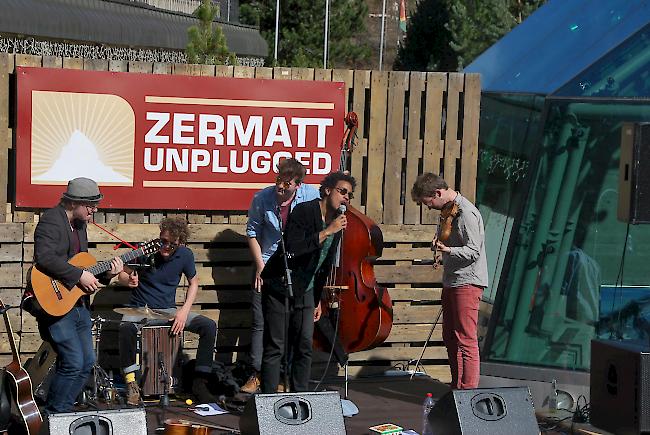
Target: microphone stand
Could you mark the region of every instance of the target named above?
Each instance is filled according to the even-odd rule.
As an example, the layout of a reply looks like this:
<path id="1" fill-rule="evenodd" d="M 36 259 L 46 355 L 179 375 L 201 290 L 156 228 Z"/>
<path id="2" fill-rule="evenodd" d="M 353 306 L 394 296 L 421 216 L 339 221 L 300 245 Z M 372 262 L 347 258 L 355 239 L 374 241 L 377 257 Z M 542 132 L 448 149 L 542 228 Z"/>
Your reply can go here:
<path id="1" fill-rule="evenodd" d="M 344 397 L 341 402 L 344 417 L 350 417 L 358 414 L 359 410 L 352 400 L 349 399 L 348 394 L 348 388 L 349 378 L 348 369 L 349 361 L 346 361 L 344 368 L 344 373 L 345 377 L 344 382 Z M 341 230 L 341 236 L 339 239 L 334 262 L 336 268 L 340 267 L 342 246 L 343 244 L 344 230 Z M 338 339 L 338 326 L 340 311 L 340 306 L 339 306 L 336 320 L 337 324 L 336 333 L 331 345 L 333 349 Z M 343 215 L 347 212 L 347 207 L 345 204 L 341 204 L 338 209 L 339 215 Z"/>
<path id="2" fill-rule="evenodd" d="M 293 298 L 293 291 L 291 273 L 288 262 L 288 254 L 285 246 L 283 224 L 280 208 L 279 205 L 276 210 L 279 223 L 280 235 L 280 244 L 285 270 L 285 276 L 287 291 L 284 296 L 284 307 L 285 311 L 284 322 L 284 330 L 285 334 L 284 341 L 284 354 L 283 358 L 284 368 L 284 382 L 285 392 L 287 391 L 289 384 L 289 363 L 288 359 L 289 347 L 289 298 Z"/>
<path id="3" fill-rule="evenodd" d="M 159 404 L 161 408 L 161 420 L 160 425 L 155 431 L 161 431 L 165 430 L 166 411 L 169 404 L 169 382 L 170 384 L 169 375 L 164 360 L 162 352 L 158 352 L 157 356 L 159 365 L 159 379 L 163 385 L 163 393 L 159 399 Z"/>

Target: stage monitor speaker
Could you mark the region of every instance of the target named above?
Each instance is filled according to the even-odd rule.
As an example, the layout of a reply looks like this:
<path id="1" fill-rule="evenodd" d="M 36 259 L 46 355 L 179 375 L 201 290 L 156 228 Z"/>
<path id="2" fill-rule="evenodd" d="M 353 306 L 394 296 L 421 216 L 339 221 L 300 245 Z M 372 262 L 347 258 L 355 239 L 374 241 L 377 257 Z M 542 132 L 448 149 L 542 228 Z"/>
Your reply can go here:
<path id="1" fill-rule="evenodd" d="M 49 389 L 50 384 L 55 371 L 56 353 L 47 341 L 43 341 L 36 354 L 27 361 L 25 365 L 25 369 L 29 375 L 32 383 L 34 398 L 41 403 L 45 403 Z"/>
<path id="2" fill-rule="evenodd" d="M 247 403 L 239 423 L 239 427 L 242 435 L 274 435 L 278 434 L 289 435 L 296 434 L 340 435 L 346 433 L 342 411 L 341 400 L 338 392 L 331 392 L 303 393 L 255 394 Z"/>
<path id="3" fill-rule="evenodd" d="M 650 123 L 623 123 L 621 137 L 621 149 L 619 167 L 619 189 L 617 219 L 633 224 L 650 223 Z"/>
<path id="4" fill-rule="evenodd" d="M 147 435 L 146 418 L 144 408 L 135 408 L 133 409 L 103 410 L 84 412 L 79 412 L 52 414 L 48 417 L 49 431 L 49 435 L 60 435 L 64 434 L 77 435 Z"/>
<path id="5" fill-rule="evenodd" d="M 590 405 L 591 424 L 599 428 L 618 434 L 631 434 L 650 433 L 650 347 L 646 343 L 606 340 L 591 340 Z"/>
<path id="6" fill-rule="evenodd" d="M 505 387 L 503 388 L 489 388 L 458 390 L 453 390 L 444 395 L 434 406 L 429 413 L 429 421 L 434 432 L 449 435 L 463 435 L 470 434 L 493 435 L 513 434 L 524 435 L 539 435 L 539 430 L 529 389 L 525 387 Z"/>

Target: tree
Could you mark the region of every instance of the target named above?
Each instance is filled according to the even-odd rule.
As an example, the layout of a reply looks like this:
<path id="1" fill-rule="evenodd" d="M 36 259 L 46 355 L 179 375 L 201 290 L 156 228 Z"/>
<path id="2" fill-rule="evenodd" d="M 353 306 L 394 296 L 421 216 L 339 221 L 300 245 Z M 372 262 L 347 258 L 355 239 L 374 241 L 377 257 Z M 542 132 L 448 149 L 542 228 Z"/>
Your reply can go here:
<path id="1" fill-rule="evenodd" d="M 400 70 L 428 71 L 432 70 L 443 71 L 455 70 L 457 65 L 455 53 L 451 47 L 451 34 L 446 25 L 449 21 L 448 0 L 418 0 L 415 11 L 407 23 L 407 32 L 403 43 L 399 46 L 394 68 Z"/>
<path id="2" fill-rule="evenodd" d="M 321 68 L 323 64 L 325 0 L 280 0 L 280 31 L 278 47 L 278 64 L 284 66 Z M 351 67 L 370 56 L 370 49 L 359 37 L 365 29 L 365 18 L 368 14 L 368 8 L 365 2 L 356 0 L 330 0 L 330 17 L 328 67 Z M 274 46 L 276 2 L 271 0 L 262 1 L 252 0 L 241 0 L 240 19 L 244 24 L 259 25 L 261 33 L 268 43 L 272 54 Z"/>
<path id="3" fill-rule="evenodd" d="M 457 69 L 461 70 L 480 54 L 492 45 L 518 24 L 509 9 L 510 0 L 465 0 L 450 2 L 449 7 L 449 21 L 446 26 L 451 34 L 451 48 L 456 54 Z"/>
<path id="4" fill-rule="evenodd" d="M 544 3 L 546 0 L 420 0 L 408 24 L 406 38 L 399 48 L 395 68 L 405 70 L 429 70 L 452 71 L 462 69 Z"/>
<path id="5" fill-rule="evenodd" d="M 236 56 L 228 50 L 226 38 L 220 26 L 216 25 L 213 26 L 213 22 L 219 13 L 219 7 L 215 5 L 209 0 L 202 0 L 201 4 L 193 13 L 200 21 L 198 26 L 191 26 L 188 30 L 188 43 L 186 49 L 187 58 L 189 63 L 210 64 L 236 64 Z"/>

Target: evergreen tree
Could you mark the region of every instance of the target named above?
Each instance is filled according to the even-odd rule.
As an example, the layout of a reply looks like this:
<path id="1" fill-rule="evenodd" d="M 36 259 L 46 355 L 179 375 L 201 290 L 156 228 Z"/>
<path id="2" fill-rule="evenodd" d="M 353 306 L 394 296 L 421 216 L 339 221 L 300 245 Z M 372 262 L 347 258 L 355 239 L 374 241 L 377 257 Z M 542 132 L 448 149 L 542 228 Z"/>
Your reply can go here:
<path id="1" fill-rule="evenodd" d="M 398 52 L 395 69 L 408 70 L 427 70 L 450 71 L 462 69 L 545 2 L 545 0 L 419 0 L 413 15 L 409 18 L 406 37 Z"/>
<path id="2" fill-rule="evenodd" d="M 192 13 L 200 20 L 199 26 L 191 26 L 188 30 L 188 43 L 186 49 L 187 58 L 189 63 L 208 64 L 233 64 L 237 62 L 234 53 L 229 52 L 225 36 L 220 26 L 213 24 L 214 19 L 219 15 L 219 7 L 215 5 L 209 0 L 202 0 L 202 4 Z"/>
<path id="3" fill-rule="evenodd" d="M 456 56 L 451 47 L 451 34 L 446 25 L 449 21 L 448 0 L 419 0 L 414 13 L 409 18 L 407 22 L 407 31 L 404 41 L 399 47 L 394 69 L 399 70 L 428 71 L 434 70 L 441 71 L 456 70 Z"/>
<path id="4" fill-rule="evenodd" d="M 451 34 L 451 47 L 456 54 L 456 69 L 461 70 L 479 55 L 497 41 L 517 24 L 509 9 L 509 0 L 464 0 L 449 2 L 449 21 L 446 26 Z"/>
<path id="5" fill-rule="evenodd" d="M 278 43 L 278 64 L 285 66 L 323 68 L 325 0 L 280 0 L 280 33 Z M 357 0 L 330 0 L 328 67 L 354 67 L 356 63 L 366 59 L 370 54 L 370 48 L 356 36 L 363 33 L 368 10 L 366 2 Z M 241 0 L 240 17 L 243 24 L 259 25 L 261 33 L 268 43 L 271 56 L 274 50 L 276 1 Z"/>

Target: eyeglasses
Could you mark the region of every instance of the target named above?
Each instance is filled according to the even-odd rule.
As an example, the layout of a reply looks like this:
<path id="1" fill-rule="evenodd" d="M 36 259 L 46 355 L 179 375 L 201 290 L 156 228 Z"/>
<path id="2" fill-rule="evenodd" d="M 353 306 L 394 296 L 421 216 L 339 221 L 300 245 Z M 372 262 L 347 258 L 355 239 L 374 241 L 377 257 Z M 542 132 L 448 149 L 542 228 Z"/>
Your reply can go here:
<path id="1" fill-rule="evenodd" d="M 349 199 L 353 199 L 354 197 L 354 195 L 352 191 L 348 191 L 346 188 L 342 188 L 336 187 L 335 190 L 336 190 L 343 196 L 349 195 L 348 196 Z"/>
<path id="2" fill-rule="evenodd" d="M 87 205 L 83 205 L 86 207 L 87 211 L 89 214 L 92 213 L 97 212 L 98 208 L 96 205 L 91 205 L 85 204 Z"/>
<path id="3" fill-rule="evenodd" d="M 296 184 L 295 181 L 296 180 L 291 180 L 287 181 L 278 176 L 276 179 L 276 183 L 275 181 L 276 186 L 283 187 L 281 188 L 287 189 L 293 185 Z"/>
<path id="4" fill-rule="evenodd" d="M 180 245 L 180 243 L 173 243 L 169 241 L 162 239 L 160 241 L 160 247 L 164 249 L 173 249 L 171 250 L 178 248 Z"/>

